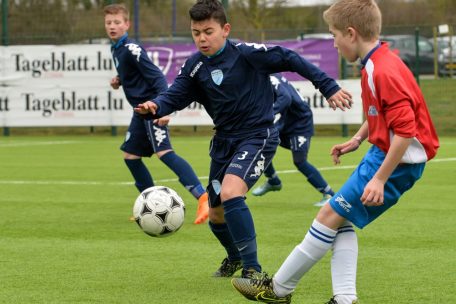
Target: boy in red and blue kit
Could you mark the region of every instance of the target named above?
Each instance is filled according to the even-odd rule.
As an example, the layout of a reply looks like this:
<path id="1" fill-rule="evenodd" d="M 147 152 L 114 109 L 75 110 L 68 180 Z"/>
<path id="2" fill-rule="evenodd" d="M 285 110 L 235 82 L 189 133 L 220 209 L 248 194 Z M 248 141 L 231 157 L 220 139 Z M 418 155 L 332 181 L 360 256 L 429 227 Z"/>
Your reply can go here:
<path id="1" fill-rule="evenodd" d="M 411 72 L 397 55 L 392 52 L 386 44 L 379 41 L 381 22 L 381 13 L 374 0 L 339 0 L 324 12 L 324 17 L 334 38 L 334 45 L 342 56 L 351 63 L 360 58 L 362 63 L 361 80 L 363 109 L 366 119 L 356 134 L 347 142 L 333 146 L 331 153 L 334 163 L 339 165 L 341 156 L 357 149 L 366 138 L 372 145 L 356 169 L 337 193 L 321 208 L 302 242 L 296 246 L 272 278 L 265 275 L 250 279 L 232 279 L 232 285 L 249 300 L 271 303 L 291 303 L 291 296 L 299 281 L 330 249 L 332 250 L 331 267 L 333 296 L 326 304 L 358 304 L 356 281 L 358 246 L 356 234 L 352 224 L 359 228 L 365 227 L 390 208 L 395 205 L 404 192 L 410 189 L 421 176 L 427 162 L 435 156 L 439 145 L 438 138 L 421 91 Z"/>

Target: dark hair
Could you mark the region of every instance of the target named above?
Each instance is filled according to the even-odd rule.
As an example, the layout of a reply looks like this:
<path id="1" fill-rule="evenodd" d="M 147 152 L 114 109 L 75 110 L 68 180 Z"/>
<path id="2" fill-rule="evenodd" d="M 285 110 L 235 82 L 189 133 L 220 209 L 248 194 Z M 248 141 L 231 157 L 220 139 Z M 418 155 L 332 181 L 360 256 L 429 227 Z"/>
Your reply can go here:
<path id="1" fill-rule="evenodd" d="M 222 4 L 217 0 L 198 0 L 196 4 L 195 4 L 190 8 L 189 13 L 191 20 L 196 21 L 202 21 L 207 20 L 212 18 L 215 20 L 223 27 L 227 22 L 225 11 Z"/>

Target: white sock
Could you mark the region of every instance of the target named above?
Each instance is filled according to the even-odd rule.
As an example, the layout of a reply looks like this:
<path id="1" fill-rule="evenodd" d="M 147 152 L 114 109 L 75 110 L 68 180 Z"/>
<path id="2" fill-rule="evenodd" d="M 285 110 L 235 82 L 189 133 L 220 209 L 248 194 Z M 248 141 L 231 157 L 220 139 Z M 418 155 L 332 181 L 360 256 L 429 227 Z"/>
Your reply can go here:
<path id="1" fill-rule="evenodd" d="M 333 295 L 335 295 L 337 303 L 342 304 L 352 304 L 353 301 L 357 299 L 356 292 L 356 280 L 357 266 L 358 246 L 357 237 L 352 225 L 350 222 L 346 221 L 338 230 L 338 232 L 332 246 L 331 271 L 332 277 Z"/>
<path id="2" fill-rule="evenodd" d="M 337 232 L 323 225 L 316 220 L 314 220 L 303 241 L 298 245 L 294 249 L 283 263 L 273 278 L 273 284 L 274 292 L 277 296 L 282 297 L 293 292 L 299 281 L 310 268 L 321 259 L 331 247 Z"/>

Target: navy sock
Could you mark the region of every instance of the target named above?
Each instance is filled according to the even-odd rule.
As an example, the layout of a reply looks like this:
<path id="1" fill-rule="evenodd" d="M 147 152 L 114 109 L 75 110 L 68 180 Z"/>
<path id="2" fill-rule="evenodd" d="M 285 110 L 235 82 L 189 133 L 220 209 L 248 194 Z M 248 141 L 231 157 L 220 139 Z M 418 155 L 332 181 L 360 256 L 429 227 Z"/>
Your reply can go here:
<path id="1" fill-rule="evenodd" d="M 242 259 L 244 269 L 253 268 L 258 271 L 261 271 L 261 267 L 258 261 L 257 252 L 256 235 L 252 216 L 245 202 L 244 197 L 236 197 L 223 202 L 225 220 L 234 243 L 238 249 Z"/>
<path id="2" fill-rule="evenodd" d="M 271 185 L 277 185 L 281 184 L 281 181 L 277 175 L 274 167 L 273 166 L 272 162 L 271 162 L 264 172 L 265 175 L 268 179 L 268 183 Z"/>
<path id="3" fill-rule="evenodd" d="M 334 193 L 322 176 L 318 170 L 312 165 L 309 162 L 305 161 L 298 164 L 295 163 L 295 165 L 298 169 L 301 172 L 306 176 L 309 183 L 316 189 L 320 192 L 324 194 L 328 193 L 326 194 L 334 195 Z"/>
<path id="4" fill-rule="evenodd" d="M 209 221 L 209 226 L 211 230 L 216 237 L 225 249 L 227 253 L 228 259 L 228 260 L 233 261 L 237 261 L 241 260 L 241 256 L 237 248 L 234 243 L 226 223 L 220 224 L 216 224 Z"/>
<path id="5" fill-rule="evenodd" d="M 193 170 L 191 166 L 184 159 L 179 156 L 173 151 L 167 153 L 160 157 L 160 160 L 168 166 L 179 178 L 180 183 L 189 191 L 190 191 L 195 198 L 199 198 L 205 191 L 199 180 Z"/>
<path id="6" fill-rule="evenodd" d="M 135 185 L 139 191 L 140 192 L 154 185 L 153 180 L 148 169 L 147 168 L 144 164 L 142 160 L 143 159 L 124 159 L 124 160 L 132 175 L 135 181 Z"/>

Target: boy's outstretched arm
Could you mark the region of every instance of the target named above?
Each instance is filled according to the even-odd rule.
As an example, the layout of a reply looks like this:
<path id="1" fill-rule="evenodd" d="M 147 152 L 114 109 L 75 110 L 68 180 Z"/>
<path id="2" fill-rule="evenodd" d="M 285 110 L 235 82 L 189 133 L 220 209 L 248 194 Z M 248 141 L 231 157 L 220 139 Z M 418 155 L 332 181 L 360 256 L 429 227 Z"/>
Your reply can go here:
<path id="1" fill-rule="evenodd" d="M 354 151 L 359 147 L 363 140 L 367 138 L 368 134 L 368 124 L 366 120 L 356 134 L 349 140 L 341 144 L 337 144 L 332 147 L 330 153 L 332 157 L 334 164 L 340 164 L 340 156 L 341 156 L 347 153 Z"/>
<path id="2" fill-rule="evenodd" d="M 155 115 L 158 108 L 157 104 L 155 102 L 151 101 L 147 101 L 145 102 L 137 105 L 134 109 L 134 111 L 138 113 L 143 115 L 151 113 L 151 114 Z"/>

